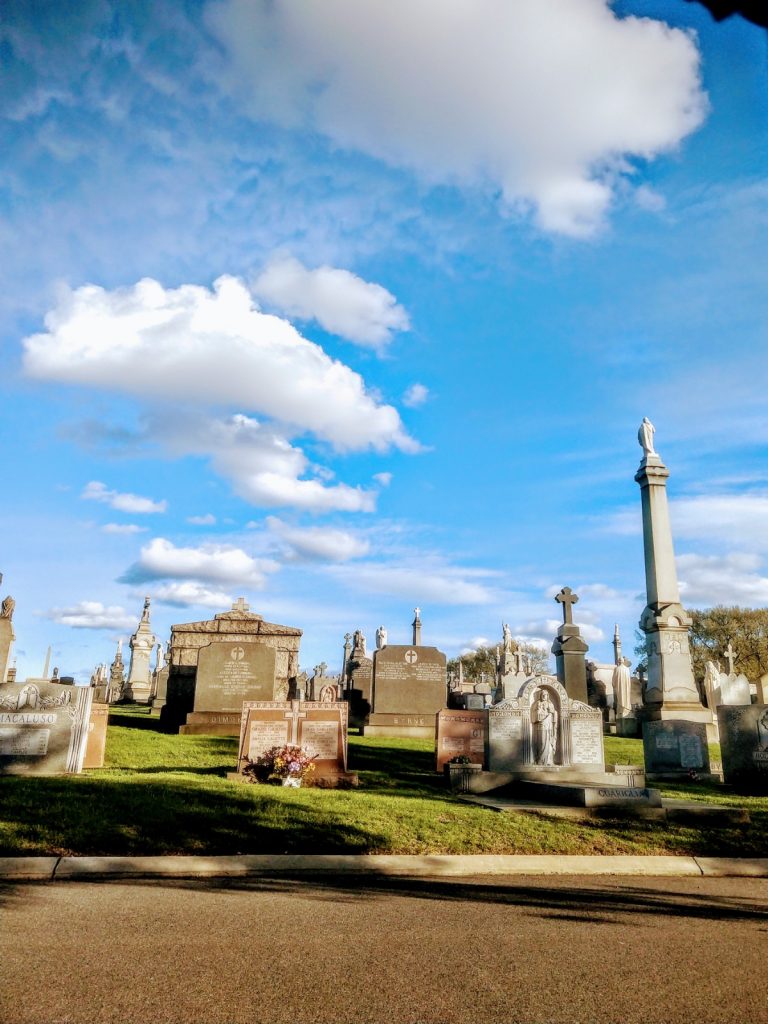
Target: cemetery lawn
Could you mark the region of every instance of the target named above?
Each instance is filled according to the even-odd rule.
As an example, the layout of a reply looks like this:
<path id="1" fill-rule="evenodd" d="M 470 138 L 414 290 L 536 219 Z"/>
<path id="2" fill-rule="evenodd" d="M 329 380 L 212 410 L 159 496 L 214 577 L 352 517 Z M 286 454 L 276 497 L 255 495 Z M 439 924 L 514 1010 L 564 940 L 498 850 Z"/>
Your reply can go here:
<path id="1" fill-rule="evenodd" d="M 530 813 L 499 813 L 462 803 L 449 795 L 442 778 L 434 773 L 433 744 L 428 740 L 349 737 L 349 769 L 359 773 L 361 788 L 348 790 L 294 789 L 229 782 L 224 775 L 235 767 L 237 739 L 227 737 L 165 735 L 145 711 L 128 707 L 111 710 L 105 768 L 77 776 L 0 778 L 0 856 L 34 855 L 281 854 L 661 854 L 725 856 L 768 856 L 768 797 L 744 797 L 704 783 L 660 786 L 664 795 L 749 809 L 752 824 L 723 828 L 603 819 L 577 821 Z M 606 762 L 642 763 L 642 742 L 606 736 Z"/>

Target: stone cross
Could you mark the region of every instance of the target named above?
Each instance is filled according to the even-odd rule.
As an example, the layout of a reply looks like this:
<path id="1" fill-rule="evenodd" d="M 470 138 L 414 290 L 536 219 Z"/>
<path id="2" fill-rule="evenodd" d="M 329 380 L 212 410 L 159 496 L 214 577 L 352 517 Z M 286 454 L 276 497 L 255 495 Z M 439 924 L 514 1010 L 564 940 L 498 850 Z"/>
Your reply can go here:
<path id="1" fill-rule="evenodd" d="M 417 651 L 412 650 L 408 650 L 405 655 L 405 661 L 410 665 L 414 664 L 418 659 Z"/>
<path id="2" fill-rule="evenodd" d="M 291 721 L 291 737 L 289 741 L 291 745 L 298 745 L 298 728 L 299 720 L 307 718 L 307 712 L 300 711 L 301 701 L 297 700 L 291 700 L 291 711 L 284 712 L 284 718 Z"/>
<path id="3" fill-rule="evenodd" d="M 555 600 L 563 606 L 564 624 L 569 625 L 573 625 L 572 606 L 579 601 L 578 595 L 574 594 L 570 587 L 565 587 L 555 596 Z"/>
<path id="4" fill-rule="evenodd" d="M 734 662 L 736 654 L 732 647 L 730 639 L 728 646 L 724 653 L 725 656 L 728 661 L 729 665 L 729 675 L 734 675 Z"/>
<path id="5" fill-rule="evenodd" d="M 244 612 L 248 612 L 250 609 L 248 604 L 243 597 L 239 597 L 232 607 L 232 611 Z"/>

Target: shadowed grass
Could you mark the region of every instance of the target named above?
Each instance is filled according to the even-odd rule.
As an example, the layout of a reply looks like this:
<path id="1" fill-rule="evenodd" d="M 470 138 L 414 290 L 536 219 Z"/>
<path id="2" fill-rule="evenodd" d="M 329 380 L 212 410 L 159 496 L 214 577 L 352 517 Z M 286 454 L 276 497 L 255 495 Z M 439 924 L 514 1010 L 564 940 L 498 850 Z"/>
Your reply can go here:
<path id="1" fill-rule="evenodd" d="M 117 709 L 110 717 L 105 768 L 70 777 L 0 779 L 0 855 L 63 854 L 88 855 L 300 853 L 478 853 L 767 855 L 768 851 L 768 798 L 741 797 L 710 785 L 690 783 L 662 787 L 666 795 L 750 808 L 752 825 L 721 829 L 605 819 L 574 821 L 530 813 L 496 813 L 453 800 L 434 771 L 433 746 L 431 740 L 349 737 L 350 768 L 359 774 L 361 784 L 358 790 L 287 789 L 228 782 L 224 775 L 235 767 L 237 740 L 229 737 L 166 735 L 144 710 L 128 708 Z M 606 736 L 606 761 L 642 764 L 642 743 L 634 740 Z"/>

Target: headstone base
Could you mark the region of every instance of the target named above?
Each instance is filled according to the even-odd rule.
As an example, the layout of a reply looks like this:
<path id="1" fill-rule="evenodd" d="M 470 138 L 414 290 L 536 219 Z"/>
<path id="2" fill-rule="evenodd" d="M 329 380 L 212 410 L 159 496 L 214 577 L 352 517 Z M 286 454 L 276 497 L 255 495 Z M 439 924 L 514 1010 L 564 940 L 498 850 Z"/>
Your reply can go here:
<path id="1" fill-rule="evenodd" d="M 241 714 L 234 712 L 190 712 L 186 718 L 186 723 L 179 728 L 179 733 L 183 735 L 203 735 L 240 736 Z"/>
<path id="2" fill-rule="evenodd" d="M 435 734 L 435 714 L 415 715 L 380 713 L 370 714 L 368 721 L 361 728 L 361 735 L 370 736 L 393 737 L 409 737 L 433 739 Z"/>
<path id="3" fill-rule="evenodd" d="M 633 717 L 616 718 L 615 729 L 615 734 L 620 737 L 637 738 L 640 734 L 640 732 L 637 718 Z"/>
<path id="4" fill-rule="evenodd" d="M 707 743 L 718 743 L 718 737 L 717 724 L 711 711 L 700 704 L 666 702 L 661 705 L 648 705 L 637 710 L 637 720 L 640 731 L 644 722 L 671 722 L 678 721 L 682 722 L 701 723 L 706 727 Z"/>

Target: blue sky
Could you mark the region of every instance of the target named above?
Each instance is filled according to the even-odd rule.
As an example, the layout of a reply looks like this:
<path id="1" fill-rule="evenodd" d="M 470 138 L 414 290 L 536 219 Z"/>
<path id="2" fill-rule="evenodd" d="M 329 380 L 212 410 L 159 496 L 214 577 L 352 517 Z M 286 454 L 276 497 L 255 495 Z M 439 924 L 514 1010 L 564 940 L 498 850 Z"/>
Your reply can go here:
<path id="1" fill-rule="evenodd" d="M 479 642 L 500 641 L 502 620 L 519 636 L 550 641 L 559 613 L 552 594 L 566 584 L 582 595 L 576 613 L 596 660 L 607 660 L 615 620 L 629 648 L 644 599 L 636 430 L 648 414 L 667 465 L 683 600 L 691 606 L 768 604 L 768 416 L 766 412 L 768 47 L 765 32 L 735 17 L 717 26 L 699 4 L 569 0 L 345 0 L 36 4 L 10 1 L 0 20 L 0 242 L 0 419 L 3 437 L 0 569 L 14 598 L 19 677 L 40 672 L 48 643 L 62 672 L 85 678 L 133 628 L 149 593 L 156 632 L 166 640 L 172 623 L 210 617 L 242 593 L 264 618 L 302 628 L 302 668 L 324 661 L 338 670 L 344 632 L 386 625 L 391 642 L 407 640 L 414 605 L 422 607 L 424 638 L 452 655 Z"/>

